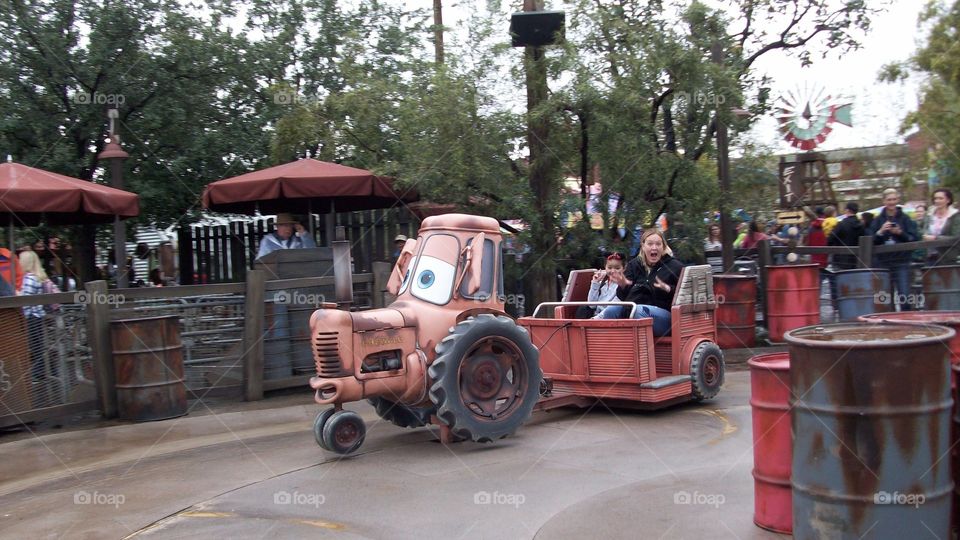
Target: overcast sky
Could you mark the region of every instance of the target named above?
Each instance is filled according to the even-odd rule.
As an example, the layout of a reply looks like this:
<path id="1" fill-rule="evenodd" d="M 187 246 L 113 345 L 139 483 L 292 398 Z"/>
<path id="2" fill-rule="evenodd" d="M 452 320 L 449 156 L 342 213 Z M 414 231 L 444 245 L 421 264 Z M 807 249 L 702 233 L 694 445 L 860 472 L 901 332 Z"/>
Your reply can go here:
<path id="1" fill-rule="evenodd" d="M 839 58 L 835 52 L 825 59 L 816 58 L 813 66 L 801 68 L 798 60 L 781 52 L 768 53 L 754 64 L 756 69 L 771 76 L 774 99 L 786 92 L 807 85 L 820 85 L 832 95 L 848 97 L 853 104 L 853 128 L 838 124 L 820 149 L 833 149 L 886 144 L 903 141 L 898 129 L 906 113 L 916 108 L 919 84 L 918 78 L 913 77 L 905 83 L 891 84 L 877 82 L 877 74 L 882 66 L 890 62 L 905 60 L 916 50 L 921 37 L 917 27 L 917 16 L 926 0 L 893 0 L 884 13 L 874 19 L 872 30 L 862 42 L 862 48 Z M 779 135 L 775 118 L 772 114 L 758 121 L 753 129 L 742 137 L 770 147 L 777 153 L 796 151 Z M 467 10 L 463 7 L 473 5 L 482 9 L 487 0 L 444 0 L 444 24 L 449 28 L 456 28 Z M 406 2 L 408 7 L 432 8 L 433 0 L 413 0 Z M 547 2 L 550 9 L 563 9 L 560 1 Z M 510 21 L 504 21 L 505 31 Z"/>

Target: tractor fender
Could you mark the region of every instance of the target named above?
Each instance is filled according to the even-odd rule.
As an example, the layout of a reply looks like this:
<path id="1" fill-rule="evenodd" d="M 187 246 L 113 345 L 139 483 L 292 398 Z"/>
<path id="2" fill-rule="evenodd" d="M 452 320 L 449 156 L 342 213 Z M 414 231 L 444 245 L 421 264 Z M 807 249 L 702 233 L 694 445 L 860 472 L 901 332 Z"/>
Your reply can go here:
<path id="1" fill-rule="evenodd" d="M 683 347 L 680 353 L 679 364 L 677 374 L 684 375 L 690 374 L 690 364 L 694 352 L 699 345 L 704 342 L 711 343 L 711 339 L 704 337 L 698 337 L 689 340 Z"/>
<path id="2" fill-rule="evenodd" d="M 475 317 L 480 314 L 491 314 L 495 316 L 502 316 L 507 317 L 513 320 L 514 318 L 505 312 L 494 308 L 486 307 L 479 308 L 475 308 L 464 311 L 459 314 L 456 319 L 456 324 L 463 321 L 470 317 Z"/>

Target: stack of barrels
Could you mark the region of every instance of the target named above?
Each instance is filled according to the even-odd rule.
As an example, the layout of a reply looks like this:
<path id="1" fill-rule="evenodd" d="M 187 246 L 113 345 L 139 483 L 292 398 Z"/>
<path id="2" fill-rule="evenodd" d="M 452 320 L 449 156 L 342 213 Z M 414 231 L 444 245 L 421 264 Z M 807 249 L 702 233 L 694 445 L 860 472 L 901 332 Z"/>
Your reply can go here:
<path id="1" fill-rule="evenodd" d="M 959 313 L 900 313 L 869 314 L 860 322 L 808 326 L 784 332 L 790 353 L 757 356 L 750 360 L 755 451 L 755 524 L 800 538 L 913 537 L 915 532 L 929 530 L 934 537 L 951 538 L 951 509 L 957 509 L 954 477 L 960 472 L 960 456 L 946 459 L 951 450 L 951 417 L 954 400 L 951 394 L 951 375 L 960 374 L 960 368 L 950 369 L 960 360 Z"/>

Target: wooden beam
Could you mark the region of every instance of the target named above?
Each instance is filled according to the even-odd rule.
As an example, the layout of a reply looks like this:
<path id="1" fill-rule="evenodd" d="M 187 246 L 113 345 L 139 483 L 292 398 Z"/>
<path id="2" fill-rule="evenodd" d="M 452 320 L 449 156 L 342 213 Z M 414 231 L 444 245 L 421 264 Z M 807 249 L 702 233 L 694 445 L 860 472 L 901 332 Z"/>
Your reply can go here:
<path id="1" fill-rule="evenodd" d="M 264 304 L 266 276 L 263 270 L 252 270 L 247 273 L 242 363 L 243 368 L 244 396 L 247 401 L 259 400 L 263 398 L 263 386 L 264 364 L 263 354 L 264 322 Z"/>

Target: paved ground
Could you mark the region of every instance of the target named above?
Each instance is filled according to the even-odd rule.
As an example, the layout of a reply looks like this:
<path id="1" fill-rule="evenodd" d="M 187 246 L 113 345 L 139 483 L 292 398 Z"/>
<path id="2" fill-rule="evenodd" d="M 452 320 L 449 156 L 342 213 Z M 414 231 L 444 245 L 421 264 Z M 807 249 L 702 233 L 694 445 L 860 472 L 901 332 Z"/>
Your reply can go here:
<path id="1" fill-rule="evenodd" d="M 724 389 L 715 401 L 652 413 L 601 409 L 540 412 L 513 437 L 490 445 L 463 443 L 441 446 L 429 429 L 407 430 L 381 423 L 367 404 L 353 406 L 370 424 L 367 440 L 357 455 L 342 459 L 322 451 L 313 441 L 310 426 L 317 409 L 308 394 L 282 397 L 270 408 L 271 399 L 235 412 L 222 408 L 162 422 L 117 425 L 0 440 L 0 536 L 12 538 L 467 538 L 777 538 L 753 525 L 752 455 L 748 373 L 736 362 L 749 354 L 728 354 L 732 364 Z"/>

